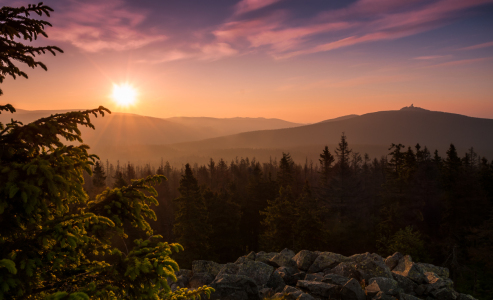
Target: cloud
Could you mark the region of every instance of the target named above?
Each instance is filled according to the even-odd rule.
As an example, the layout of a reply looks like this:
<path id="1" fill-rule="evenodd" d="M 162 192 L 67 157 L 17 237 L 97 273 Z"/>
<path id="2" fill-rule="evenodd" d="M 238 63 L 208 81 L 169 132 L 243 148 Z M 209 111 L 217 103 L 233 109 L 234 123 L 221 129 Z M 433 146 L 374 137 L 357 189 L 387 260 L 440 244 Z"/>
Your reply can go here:
<path id="1" fill-rule="evenodd" d="M 93 1 L 82 1 L 72 0 L 65 2 L 68 4 L 56 11 L 61 10 L 61 13 L 54 14 L 52 22 L 54 28 L 49 28 L 47 32 L 50 38 L 55 40 L 68 42 L 75 46 L 88 52 L 96 52 L 104 50 L 112 50 L 119 51 L 139 48 L 154 42 L 165 40 L 167 37 L 152 30 L 139 30 L 138 27 L 146 18 L 146 13 L 137 11 L 133 9 L 126 8 L 123 1 L 117 0 Z"/>
<path id="2" fill-rule="evenodd" d="M 450 58 L 453 56 L 449 55 L 436 55 L 432 56 L 423 56 L 413 58 L 416 60 L 430 60 L 443 59 Z"/>
<path id="3" fill-rule="evenodd" d="M 493 40 L 492 42 L 488 42 L 476 45 L 465 47 L 458 50 L 472 50 L 484 48 L 488 47 L 492 47 L 493 45 Z"/>
<path id="4" fill-rule="evenodd" d="M 429 68 L 436 67 L 445 67 L 462 65 L 471 64 L 475 63 L 480 62 L 491 60 L 493 59 L 493 57 L 483 57 L 485 58 L 468 59 L 452 61 L 444 63 L 428 66 Z"/>
<path id="5" fill-rule="evenodd" d="M 493 3 L 493 0 L 440 0 L 431 2 L 423 0 L 398 1 L 392 0 L 360 0 L 344 8 L 325 11 L 320 13 L 314 17 L 296 21 L 295 27 L 291 13 L 287 9 L 281 10 L 273 10 L 268 14 L 249 19 L 233 19 L 223 24 L 213 32 L 218 41 L 229 43 L 233 48 L 247 50 L 261 48 L 277 59 L 283 59 L 295 56 L 328 51 L 364 43 L 396 39 L 413 35 L 443 26 L 461 17 L 464 10 L 484 4 Z M 237 6 L 243 13 L 248 7 L 252 10 L 269 5 L 278 1 L 251 1 L 243 0 Z M 259 6 L 262 3 L 266 5 Z"/>
<path id="6" fill-rule="evenodd" d="M 235 15 L 239 15 L 247 13 L 256 10 L 269 6 L 283 0 L 240 0 L 235 7 Z"/>

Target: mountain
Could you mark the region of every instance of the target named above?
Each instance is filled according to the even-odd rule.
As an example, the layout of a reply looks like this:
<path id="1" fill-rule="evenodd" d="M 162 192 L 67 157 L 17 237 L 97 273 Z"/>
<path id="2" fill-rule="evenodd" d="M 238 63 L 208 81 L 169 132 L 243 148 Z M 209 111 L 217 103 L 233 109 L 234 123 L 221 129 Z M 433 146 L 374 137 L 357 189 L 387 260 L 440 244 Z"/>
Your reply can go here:
<path id="1" fill-rule="evenodd" d="M 328 119 L 320 122 L 318 123 L 330 122 L 339 121 L 349 119 L 360 116 L 356 114 L 349 114 L 351 115 L 347 115 L 331 119 Z"/>
<path id="2" fill-rule="evenodd" d="M 250 131 L 283 128 L 302 125 L 278 119 L 254 118 L 216 118 L 194 117 L 177 117 L 164 119 L 125 113 L 111 113 L 103 117 L 91 118 L 96 129 L 81 128 L 83 141 L 93 147 L 140 145 L 164 145 L 174 143 L 193 141 Z M 58 113 L 62 113 L 71 110 L 36 111 L 18 110 L 15 114 L 5 113 L 0 114 L 0 122 L 7 123 L 13 118 L 26 124 L 43 117 Z"/>
<path id="3" fill-rule="evenodd" d="M 340 140 L 341 134 L 344 132 L 351 147 L 356 151 L 363 153 L 367 152 L 373 157 L 379 157 L 388 153 L 389 146 L 393 143 L 401 143 L 413 147 L 418 143 L 422 146 L 427 146 L 431 152 L 438 148 L 440 155 L 445 156 L 445 152 L 452 142 L 456 147 L 461 157 L 471 146 L 478 153 L 489 158 L 493 158 L 493 141 L 490 137 L 493 130 L 493 120 L 470 117 L 462 115 L 428 110 L 414 107 L 408 107 L 400 110 L 375 112 L 343 119 L 290 128 L 249 132 L 187 143 L 179 143 L 168 146 L 175 151 L 181 153 L 188 153 L 189 158 L 199 148 L 201 155 L 217 153 L 234 153 L 236 148 L 237 157 L 249 152 L 250 158 L 255 155 L 258 160 L 276 156 L 281 157 L 282 151 L 291 153 L 294 159 L 298 161 L 308 159 L 316 162 L 325 144 L 333 151 Z"/>

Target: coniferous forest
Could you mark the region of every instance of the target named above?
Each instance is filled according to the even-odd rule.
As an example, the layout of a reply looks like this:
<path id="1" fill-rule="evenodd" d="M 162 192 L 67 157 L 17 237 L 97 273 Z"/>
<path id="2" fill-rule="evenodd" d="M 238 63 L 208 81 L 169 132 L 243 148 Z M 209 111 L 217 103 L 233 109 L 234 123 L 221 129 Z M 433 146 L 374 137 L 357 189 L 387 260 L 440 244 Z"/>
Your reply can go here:
<path id="1" fill-rule="evenodd" d="M 121 187 L 135 179 L 154 174 L 163 175 L 168 179 L 157 186 L 159 206 L 155 207 L 157 219 L 152 225 L 156 233 L 163 235 L 167 241 L 180 243 L 186 250 L 174 256 L 183 268 L 190 267 L 193 260 L 204 259 L 222 263 L 229 262 L 251 251 L 279 251 L 286 247 L 297 251 L 303 249 L 330 251 L 347 255 L 365 252 L 375 252 L 385 256 L 397 251 L 411 255 L 416 261 L 427 262 L 448 267 L 458 289 L 481 297 L 490 294 L 493 281 L 491 253 L 493 249 L 493 162 L 475 152 L 472 147 L 467 153 L 458 153 L 452 143 L 447 152 L 442 154 L 418 144 L 413 146 L 394 144 L 390 146 L 388 155 L 377 158 L 351 151 L 350 138 L 343 134 L 337 149 L 321 149 L 319 162 L 294 162 L 288 153 L 283 153 L 281 158 L 263 162 L 248 158 L 238 158 L 230 162 L 210 159 L 207 165 L 187 164 L 180 168 L 174 168 L 166 161 L 155 169 L 149 165 L 137 166 L 130 163 L 115 166 L 102 162 L 96 162 L 91 179 L 86 173 L 86 189 L 90 195 L 97 195 L 106 187 Z M 133 239 L 142 234 L 134 230 L 128 235 Z"/>

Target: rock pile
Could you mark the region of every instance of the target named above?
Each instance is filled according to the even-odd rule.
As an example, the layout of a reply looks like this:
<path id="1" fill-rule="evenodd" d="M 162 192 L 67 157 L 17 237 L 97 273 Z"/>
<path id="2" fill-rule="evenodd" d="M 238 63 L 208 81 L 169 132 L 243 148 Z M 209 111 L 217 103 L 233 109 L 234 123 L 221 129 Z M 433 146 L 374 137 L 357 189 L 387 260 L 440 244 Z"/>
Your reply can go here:
<path id="1" fill-rule="evenodd" d="M 334 253 L 303 250 L 296 254 L 287 248 L 278 253 L 252 252 L 237 259 L 235 263 L 220 264 L 210 261 L 193 261 L 192 270 L 181 270 L 176 273 L 178 280 L 170 283 L 173 290 L 179 287 L 197 288 L 207 284 L 217 291 L 211 295 L 211 299 L 245 300 L 250 299 L 262 299 L 270 297 L 304 300 L 317 299 L 366 300 L 374 299 L 391 300 L 475 300 L 472 296 L 456 292 L 453 288 L 453 282 L 449 278 L 449 269 L 428 264 L 412 262 L 411 257 L 397 253 L 385 259 L 376 254 L 364 253 L 348 257 Z"/>

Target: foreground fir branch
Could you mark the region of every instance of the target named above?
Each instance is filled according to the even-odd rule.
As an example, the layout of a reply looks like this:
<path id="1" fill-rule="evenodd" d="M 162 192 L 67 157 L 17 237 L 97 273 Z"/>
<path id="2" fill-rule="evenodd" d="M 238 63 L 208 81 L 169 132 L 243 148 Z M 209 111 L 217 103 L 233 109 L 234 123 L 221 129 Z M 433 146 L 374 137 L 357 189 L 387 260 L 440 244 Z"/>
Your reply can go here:
<path id="1" fill-rule="evenodd" d="M 92 173 L 91 168 L 98 157 L 88 153 L 88 145 L 65 145 L 63 141 L 83 143 L 79 126 L 94 128 L 89 117 L 103 116 L 111 111 L 101 106 L 97 109 L 53 115 L 25 125 L 14 120 L 7 124 L 0 124 L 0 300 L 11 299 L 194 299 L 203 294 L 209 296 L 213 289 L 205 286 L 193 291 L 182 289 L 172 292 L 168 284 L 168 279 L 176 281 L 175 271 L 179 271 L 179 265 L 169 256 L 174 252 L 183 251 L 182 245 L 165 243 L 160 235 L 154 235 L 148 219 L 156 220 L 156 215 L 150 205 L 158 205 L 157 193 L 153 186 L 167 179 L 160 174 L 133 181 L 130 185 L 106 190 L 91 202 L 83 188 L 83 172 Z M 34 68 L 39 66 L 46 70 L 46 65 L 33 59 L 37 54 L 63 52 L 55 46 L 33 47 L 14 40 L 33 41 L 40 35 L 47 37 L 44 27 L 52 25 L 46 21 L 31 19 L 30 13 L 49 16 L 51 8 L 41 3 L 18 8 L 2 7 L 0 11 L 0 84 L 8 75 L 14 78 L 28 76 L 13 63 L 20 62 Z M 146 239 L 137 239 L 123 251 L 114 246 L 115 239 L 127 238 L 126 230 L 128 224 L 142 232 Z M 0 112 L 16 112 L 12 104 L 0 105 Z"/>

